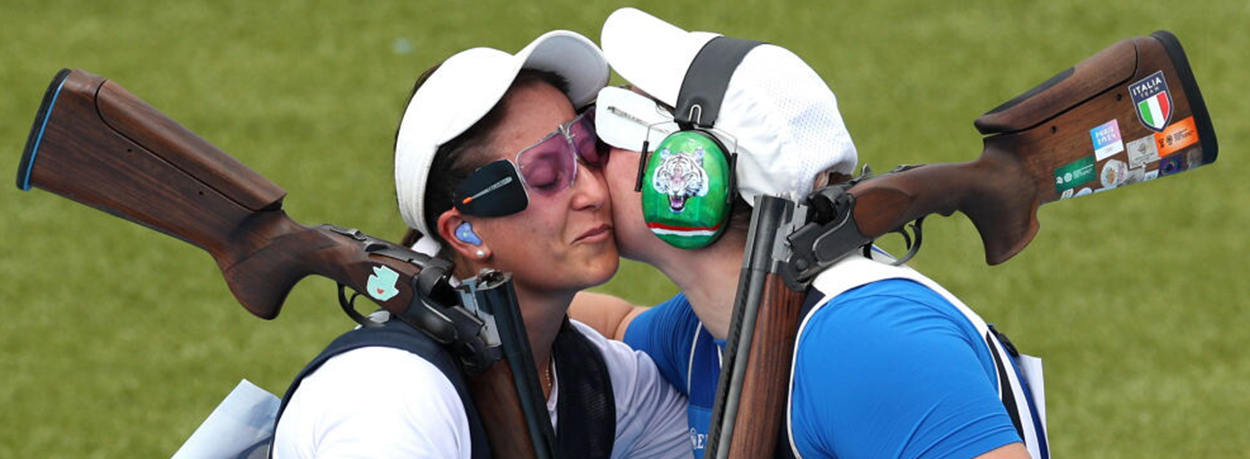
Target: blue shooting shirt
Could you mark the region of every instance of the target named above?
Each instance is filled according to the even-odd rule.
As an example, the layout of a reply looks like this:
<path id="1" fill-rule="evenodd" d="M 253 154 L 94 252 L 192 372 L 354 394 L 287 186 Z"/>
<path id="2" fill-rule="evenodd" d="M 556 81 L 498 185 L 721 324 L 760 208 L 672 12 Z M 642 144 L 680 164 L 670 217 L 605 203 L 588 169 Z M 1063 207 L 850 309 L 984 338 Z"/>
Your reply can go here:
<path id="1" fill-rule="evenodd" d="M 938 293 L 911 280 L 893 279 L 869 283 L 839 295 L 812 314 L 797 345 L 790 413 L 794 444 L 804 458 L 903 458 L 974 457 L 1021 439 L 998 396 L 995 361 L 972 323 Z M 699 322 L 683 293 L 639 315 L 629 326 L 624 341 L 651 356 L 664 376 L 689 397 L 688 417 L 694 458 L 702 458 L 720 367 L 720 346 Z"/>

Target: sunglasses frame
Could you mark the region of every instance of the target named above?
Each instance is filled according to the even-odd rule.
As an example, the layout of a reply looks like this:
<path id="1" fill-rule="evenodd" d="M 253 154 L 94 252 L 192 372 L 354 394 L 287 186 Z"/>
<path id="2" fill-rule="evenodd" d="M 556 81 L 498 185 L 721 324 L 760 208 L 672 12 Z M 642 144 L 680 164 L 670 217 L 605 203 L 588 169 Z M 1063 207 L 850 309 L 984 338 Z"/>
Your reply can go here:
<path id="1" fill-rule="evenodd" d="M 579 111 L 578 116 L 562 124 L 538 141 L 522 149 L 511 159 L 506 158 L 494 161 L 477 169 L 462 181 L 453 195 L 453 206 L 465 214 L 488 217 L 498 217 L 518 213 L 528 208 L 531 191 L 540 196 L 554 196 L 572 187 L 576 182 L 578 170 L 583 162 L 589 167 L 603 167 L 606 163 L 608 150 L 596 133 L 594 121 L 595 106 L 591 104 Z M 527 182 L 520 164 L 525 154 L 558 136 L 564 137 L 564 150 L 573 155 L 571 176 L 558 190 L 544 191 L 534 188 Z M 585 123 L 586 129 L 595 140 L 594 154 L 599 157 L 593 163 L 587 160 L 587 155 L 578 145 L 578 140 L 572 130 L 579 123 Z M 499 200 L 480 200 L 487 195 L 500 196 L 499 191 L 510 191 L 509 195 L 519 195 L 518 198 Z"/>

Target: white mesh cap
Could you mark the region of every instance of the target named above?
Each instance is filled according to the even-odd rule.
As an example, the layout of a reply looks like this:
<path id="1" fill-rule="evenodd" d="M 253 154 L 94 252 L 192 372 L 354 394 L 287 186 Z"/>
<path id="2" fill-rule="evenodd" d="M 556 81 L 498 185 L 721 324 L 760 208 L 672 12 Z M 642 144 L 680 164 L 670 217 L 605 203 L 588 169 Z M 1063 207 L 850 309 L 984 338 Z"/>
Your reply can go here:
<path id="1" fill-rule="evenodd" d="M 521 69 L 534 69 L 554 72 L 567 80 L 569 86 L 567 94 L 574 105 L 579 107 L 591 102 L 608 81 L 609 70 L 601 51 L 593 42 L 581 35 L 571 31 L 557 30 L 542 35 L 514 55 L 491 48 L 474 48 L 460 52 L 445 60 L 414 94 L 407 107 L 399 128 L 395 156 L 395 179 L 399 209 L 407 225 L 429 237 L 434 222 L 426 222 L 424 216 L 425 189 L 434 157 L 439 147 L 463 133 L 485 116 L 503 97 Z M 423 237 L 421 241 L 432 244 L 433 238 Z M 423 247 L 428 251 L 438 247 Z"/>
<path id="2" fill-rule="evenodd" d="M 811 190 L 817 173 L 830 169 L 849 174 L 857 162 L 856 150 L 839 112 L 835 95 L 816 72 L 794 53 L 777 45 L 763 44 L 749 51 L 731 77 L 714 127 L 736 139 L 739 156 L 736 170 L 740 195 L 750 204 L 757 195 L 803 196 Z M 622 8 L 611 14 L 603 26 L 601 41 L 608 63 L 624 78 L 640 89 L 673 107 L 687 70 L 702 46 L 718 35 L 706 32 L 688 32 L 634 8 Z M 642 140 L 614 146 L 625 148 Z M 600 134 L 608 141 L 612 135 Z"/>

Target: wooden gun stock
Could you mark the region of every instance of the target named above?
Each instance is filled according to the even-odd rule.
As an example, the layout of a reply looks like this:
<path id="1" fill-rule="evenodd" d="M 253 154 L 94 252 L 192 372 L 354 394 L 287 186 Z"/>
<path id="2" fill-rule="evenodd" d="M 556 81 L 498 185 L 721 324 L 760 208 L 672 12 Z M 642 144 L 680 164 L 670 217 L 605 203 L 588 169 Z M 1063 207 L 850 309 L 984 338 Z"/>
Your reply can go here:
<path id="1" fill-rule="evenodd" d="M 118 85 L 82 70 L 62 70 L 53 80 L 42 103 L 20 163 L 17 180 L 19 188 L 38 187 L 183 240 L 207 251 L 219 266 L 232 293 L 247 310 L 260 318 L 271 319 L 277 316 L 288 292 L 301 278 L 317 273 L 366 293 L 375 268 L 382 266 L 401 274 L 402 281 L 414 278 L 420 271 L 419 265 L 361 251 L 361 241 L 322 227 L 306 227 L 290 219 L 281 208 L 285 191 Z M 398 282 L 398 294 L 379 300 L 390 291 L 370 295 L 383 306 L 396 313 L 402 312 L 413 302 L 413 290 Z"/>
<path id="2" fill-rule="evenodd" d="M 1185 54 L 1175 36 L 1163 30 L 1151 35 L 1121 41 L 976 119 L 975 126 L 986 136 L 981 157 L 969 163 L 927 165 L 863 181 L 846 192 L 856 198 L 854 216 L 863 235 L 871 240 L 931 213 L 947 215 L 960 210 L 972 220 L 984 243 L 987 262 L 992 265 L 1006 261 L 1026 247 L 1038 231 L 1037 209 L 1044 203 L 1107 190 L 1182 172 L 1216 161 L 1218 146 L 1211 121 Z M 1142 113 L 1159 100 L 1165 105 L 1155 116 Z"/>

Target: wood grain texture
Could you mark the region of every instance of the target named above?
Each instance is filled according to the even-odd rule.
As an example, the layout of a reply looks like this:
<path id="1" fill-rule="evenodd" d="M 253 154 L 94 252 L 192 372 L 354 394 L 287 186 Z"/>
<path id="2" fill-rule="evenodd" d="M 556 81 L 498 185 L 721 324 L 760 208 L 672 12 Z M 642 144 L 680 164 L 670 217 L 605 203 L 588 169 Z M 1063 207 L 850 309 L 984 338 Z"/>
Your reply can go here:
<path id="1" fill-rule="evenodd" d="M 1160 170 L 1165 161 L 1157 160 L 1146 163 L 1138 170 L 1129 170 L 1128 148 L 1121 145 L 1120 151 L 1098 159 L 1090 131 L 1114 123 L 1120 143 L 1168 141 L 1140 122 L 1128 87 L 1157 72 L 1163 72 L 1172 102 L 1171 126 L 1197 115 L 1199 127 L 1210 124 L 1204 109 L 1196 111 L 1186 87 L 1196 88 L 1196 82 L 1183 78 L 1176 64 L 1185 58 L 1171 55 L 1157 37 L 1149 36 L 1122 41 L 1074 66 L 1074 71 L 1063 80 L 1029 92 L 976 120 L 977 128 L 996 133 L 985 138 L 983 154 L 972 162 L 932 164 L 867 180 L 847 191 L 856 198 L 854 216 L 862 234 L 874 239 L 919 218 L 934 213 L 947 216 L 958 210 L 971 218 L 984 244 L 987 263 L 994 265 L 1006 261 L 1025 248 L 1041 228 L 1036 213 L 1042 204 L 1077 196 L 1078 187 L 1083 194 L 1112 189 L 1167 174 Z M 1213 162 L 1214 146 L 1213 137 L 1166 154 L 1160 145 L 1160 155 L 1183 158 L 1176 173 Z M 1081 161 L 1091 169 L 1077 186 L 1061 191 L 1056 182 L 1066 168 Z"/>
<path id="2" fill-rule="evenodd" d="M 75 70 L 67 77 L 51 111 L 38 148 L 31 160 L 31 185 L 140 224 L 206 249 L 218 264 L 233 294 L 247 310 L 264 319 L 276 317 L 289 290 L 303 277 L 317 273 L 365 293 L 374 267 L 385 266 L 399 273 L 398 295 L 378 303 L 392 312 L 404 312 L 414 295 L 408 281 L 421 270 L 411 263 L 366 253 L 359 242 L 323 229 L 303 226 L 290 219 L 281 208 L 284 190 L 117 85 L 85 71 Z"/>
<path id="3" fill-rule="evenodd" d="M 770 457 L 775 449 L 787 406 L 789 381 L 800 312 L 804 298 L 803 292 L 792 291 L 778 274 L 767 275 L 764 285 L 764 298 L 757 316 L 735 424 L 729 450 L 729 458 L 759 458 Z"/>
<path id="4" fill-rule="evenodd" d="M 529 436 L 524 431 L 526 421 L 517 390 L 513 384 L 514 376 L 506 361 L 500 360 L 491 365 L 485 372 L 475 375 L 466 375 L 467 384 L 486 430 L 493 458 L 506 458 L 531 459 L 538 457 Z M 504 426 L 515 426 L 510 429 Z"/>

